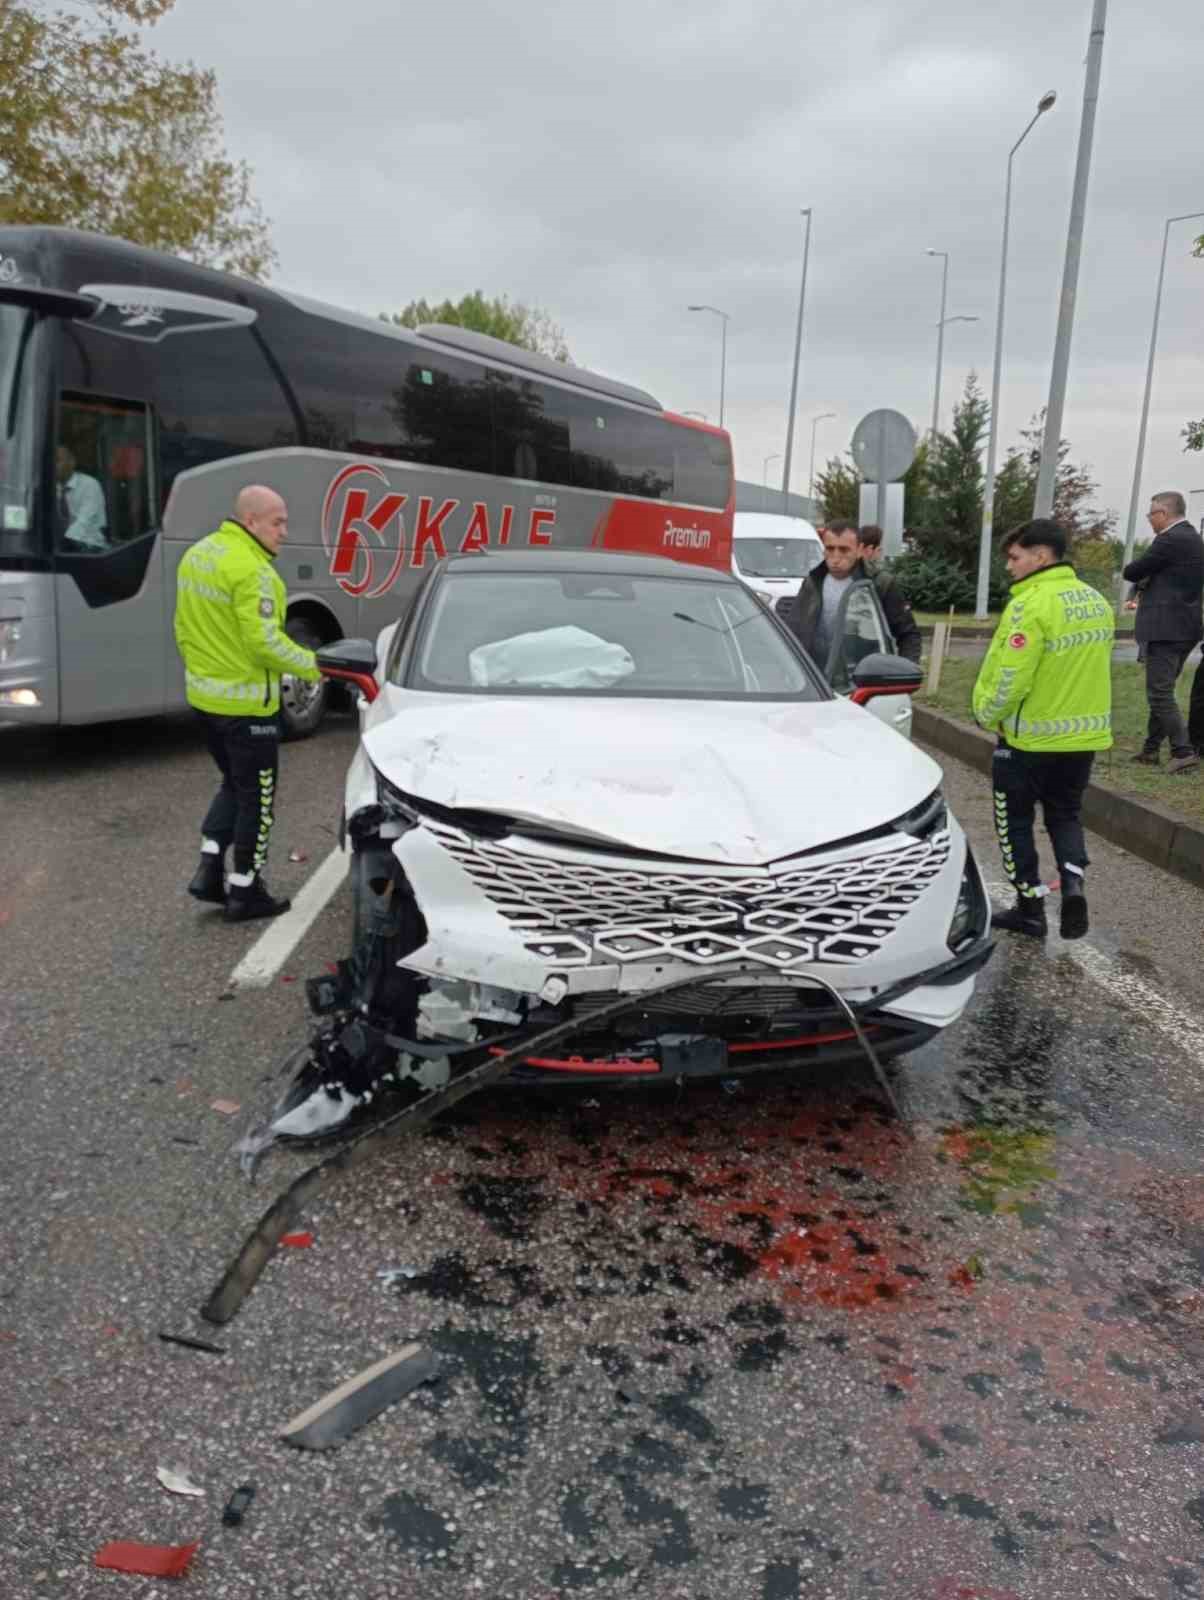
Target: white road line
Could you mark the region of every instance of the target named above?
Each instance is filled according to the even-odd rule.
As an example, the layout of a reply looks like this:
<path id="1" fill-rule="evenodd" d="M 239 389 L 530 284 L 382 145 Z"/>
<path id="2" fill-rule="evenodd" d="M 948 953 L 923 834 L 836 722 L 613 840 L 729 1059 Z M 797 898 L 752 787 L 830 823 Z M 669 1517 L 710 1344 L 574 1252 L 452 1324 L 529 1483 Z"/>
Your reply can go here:
<path id="1" fill-rule="evenodd" d="M 230 986 L 235 989 L 264 987 L 269 984 L 344 880 L 348 871 L 349 855 L 337 846 L 305 883 L 294 899 L 290 910 L 271 922 L 231 974 Z"/>
<path id="2" fill-rule="evenodd" d="M 1204 1072 L 1204 1026 L 1199 1017 L 1173 1002 L 1157 989 L 1087 940 L 1062 941 L 1057 939 L 1057 953 L 1071 958 L 1086 975 L 1103 988 L 1119 1003 L 1138 1014 L 1142 1020 L 1167 1037 Z M 1010 906 L 1016 893 L 1010 884 L 986 881 L 988 892 L 997 903 Z M 1053 919 L 1056 929 L 1056 912 Z"/>

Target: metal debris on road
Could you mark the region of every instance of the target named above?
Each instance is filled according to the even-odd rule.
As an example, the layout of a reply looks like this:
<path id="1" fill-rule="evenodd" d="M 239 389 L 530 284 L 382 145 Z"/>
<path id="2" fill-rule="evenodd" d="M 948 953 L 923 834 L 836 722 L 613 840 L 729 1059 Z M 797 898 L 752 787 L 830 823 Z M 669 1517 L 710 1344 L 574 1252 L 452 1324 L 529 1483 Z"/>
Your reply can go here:
<path id="1" fill-rule="evenodd" d="M 181 1472 L 161 1466 L 156 1468 L 156 1476 L 161 1485 L 170 1493 L 188 1497 L 204 1497 L 205 1490 L 194 1483 Z"/>
<path id="2" fill-rule="evenodd" d="M 243 1484 L 232 1493 L 222 1513 L 222 1523 L 226 1526 L 239 1526 L 243 1522 L 246 1512 L 255 1493 L 255 1487 L 250 1484 Z"/>
<path id="3" fill-rule="evenodd" d="M 204 1352 L 219 1355 L 226 1355 L 228 1350 L 209 1341 L 191 1336 L 160 1331 L 158 1336 L 161 1341 L 174 1344 Z"/>
<path id="4" fill-rule="evenodd" d="M 199 1541 L 181 1546 L 150 1545 L 129 1541 L 109 1541 L 92 1558 L 97 1567 L 143 1576 L 175 1578 L 183 1576 L 199 1546 Z"/>
<path id="5" fill-rule="evenodd" d="M 333 1447 L 419 1385 L 437 1377 L 438 1363 L 434 1353 L 413 1342 L 349 1379 L 287 1423 L 280 1433 L 286 1442 L 303 1449 L 320 1450 Z"/>

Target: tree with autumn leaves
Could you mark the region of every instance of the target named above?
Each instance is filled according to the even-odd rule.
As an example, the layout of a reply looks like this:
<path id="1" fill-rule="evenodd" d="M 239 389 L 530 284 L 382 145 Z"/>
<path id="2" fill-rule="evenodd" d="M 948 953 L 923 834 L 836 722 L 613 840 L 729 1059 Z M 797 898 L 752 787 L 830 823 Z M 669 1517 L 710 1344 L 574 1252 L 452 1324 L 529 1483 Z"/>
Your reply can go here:
<path id="1" fill-rule="evenodd" d="M 105 233 L 254 278 L 263 278 L 275 259 L 266 222 L 252 194 L 250 168 L 226 154 L 214 72 L 166 64 L 146 48 L 139 29 L 156 23 L 176 0 L 93 0 L 72 11 L 53 8 L 42 0 L 0 0 L 0 223 L 65 225 Z"/>

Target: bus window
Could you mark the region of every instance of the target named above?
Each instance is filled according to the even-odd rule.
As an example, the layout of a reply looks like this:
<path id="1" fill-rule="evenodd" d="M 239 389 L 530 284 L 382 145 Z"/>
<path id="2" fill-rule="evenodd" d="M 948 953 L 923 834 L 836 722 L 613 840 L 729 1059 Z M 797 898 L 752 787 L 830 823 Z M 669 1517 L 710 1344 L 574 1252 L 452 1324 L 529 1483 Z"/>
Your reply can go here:
<path id="1" fill-rule="evenodd" d="M 572 483 L 569 417 L 561 406 L 562 395 L 548 386 L 494 371 L 490 376 L 493 424 L 497 451 L 497 470 L 501 475 L 536 480 L 554 485 Z"/>
<path id="2" fill-rule="evenodd" d="M 679 426 L 673 430 L 674 468 L 674 499 L 681 503 L 720 508 L 726 507 L 730 491 L 732 467 L 729 443 L 724 436 L 698 429 Z"/>
<path id="3" fill-rule="evenodd" d="M 144 403 L 67 393 L 61 397 L 59 434 L 55 455 L 55 539 L 61 550 L 101 552 L 141 536 L 155 524 L 150 488 L 150 445 L 148 408 Z"/>

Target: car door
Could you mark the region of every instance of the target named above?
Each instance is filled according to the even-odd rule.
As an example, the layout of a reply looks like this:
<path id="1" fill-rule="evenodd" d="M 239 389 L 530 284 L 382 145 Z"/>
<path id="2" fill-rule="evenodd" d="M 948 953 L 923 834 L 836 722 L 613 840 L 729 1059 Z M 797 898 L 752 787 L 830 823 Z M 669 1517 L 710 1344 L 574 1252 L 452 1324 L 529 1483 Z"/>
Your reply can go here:
<path id="1" fill-rule="evenodd" d="M 855 579 L 842 595 L 832 632 L 832 643 L 825 669 L 830 684 L 839 695 L 847 696 L 852 690 L 851 674 L 860 660 L 873 653 L 895 653 L 895 642 L 890 632 L 877 590 L 871 581 Z M 910 696 L 882 696 L 871 701 L 866 709 L 880 720 L 906 737 L 911 738 L 912 704 Z"/>

